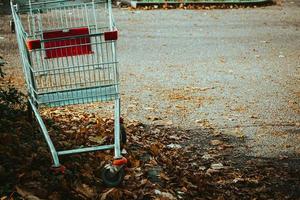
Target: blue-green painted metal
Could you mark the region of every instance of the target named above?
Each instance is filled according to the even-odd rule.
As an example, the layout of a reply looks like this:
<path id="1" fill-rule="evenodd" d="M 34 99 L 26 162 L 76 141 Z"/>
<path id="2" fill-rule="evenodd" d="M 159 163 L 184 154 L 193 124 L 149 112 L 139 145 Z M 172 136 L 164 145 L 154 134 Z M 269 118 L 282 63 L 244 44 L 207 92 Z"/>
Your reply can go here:
<path id="1" fill-rule="evenodd" d="M 92 147 L 88 147 L 75 149 L 59 151 L 57 152 L 59 156 L 60 155 L 65 155 L 81 153 L 91 152 L 94 151 L 109 150 L 114 148 L 114 145 L 100 145 L 102 146 Z"/>
<path id="2" fill-rule="evenodd" d="M 32 108 L 34 114 L 40 126 L 45 139 L 50 150 L 51 155 L 53 159 L 54 165 L 54 167 L 59 167 L 60 165 L 58 157 L 58 154 L 55 148 L 49 135 L 46 127 L 38 111 L 38 110 L 35 105 L 32 101 L 33 100 L 29 99 L 29 102 Z"/>
<path id="3" fill-rule="evenodd" d="M 111 0 L 76 0 L 72 1 L 56 0 L 42 0 L 28 1 L 20 0 L 18 4 L 14 5 L 11 1 L 11 7 L 19 49 L 21 59 L 29 97 L 29 101 L 35 116 L 40 126 L 54 162 L 54 167 L 60 167 L 59 156 L 63 155 L 103 150 L 114 149 L 114 158 L 117 159 L 121 157 L 120 148 L 120 109 L 119 76 L 118 63 L 116 55 L 116 39 L 105 40 L 105 33 L 116 30 L 115 23 L 112 14 Z M 57 151 L 54 146 L 38 110 L 38 106 L 48 106 L 55 107 L 68 105 L 89 103 L 100 101 L 114 101 L 114 115 L 115 119 L 114 126 L 114 144 L 88 147 L 67 150 Z M 72 29 L 77 29 L 84 28 L 88 30 L 88 34 L 71 36 L 63 36 L 63 38 L 44 38 L 44 33 L 53 31 L 68 32 Z M 84 54 L 76 53 L 73 55 L 49 57 L 49 52 L 63 52 L 62 48 L 69 48 L 75 46 L 86 48 L 87 44 L 90 48 L 90 52 Z M 89 37 L 89 40 L 83 44 L 70 44 L 71 41 Z M 37 46 L 33 48 L 26 43 L 33 40 L 37 42 Z M 50 43 L 60 42 L 62 46 L 46 46 Z"/>

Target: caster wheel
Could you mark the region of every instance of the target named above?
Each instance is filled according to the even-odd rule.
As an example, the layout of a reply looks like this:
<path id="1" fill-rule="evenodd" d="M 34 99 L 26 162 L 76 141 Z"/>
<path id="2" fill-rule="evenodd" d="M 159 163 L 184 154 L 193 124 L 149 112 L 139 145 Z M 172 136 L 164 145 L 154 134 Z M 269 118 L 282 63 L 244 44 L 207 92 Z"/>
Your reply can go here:
<path id="1" fill-rule="evenodd" d="M 54 167 L 53 165 L 50 169 L 54 175 L 61 175 L 65 174 L 66 168 L 65 166 L 61 165 L 58 167 Z"/>
<path id="2" fill-rule="evenodd" d="M 127 143 L 127 136 L 125 127 L 122 123 L 120 126 L 120 131 L 121 135 L 120 133 L 121 139 L 121 144 L 124 145 Z"/>
<path id="3" fill-rule="evenodd" d="M 13 19 L 11 19 L 10 22 L 11 33 L 15 33 L 15 24 Z"/>
<path id="4" fill-rule="evenodd" d="M 109 165 L 109 166 L 104 167 L 101 173 L 101 177 L 103 181 L 104 184 L 109 187 L 115 187 L 119 185 L 123 180 L 125 175 L 125 172 L 124 167 L 119 168 L 114 166 Z"/>

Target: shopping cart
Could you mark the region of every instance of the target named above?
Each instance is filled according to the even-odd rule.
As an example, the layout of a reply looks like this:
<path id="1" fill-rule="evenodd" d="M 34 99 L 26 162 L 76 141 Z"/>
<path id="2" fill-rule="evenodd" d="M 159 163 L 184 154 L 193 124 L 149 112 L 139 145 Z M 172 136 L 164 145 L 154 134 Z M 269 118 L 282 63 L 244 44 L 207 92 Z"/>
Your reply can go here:
<path id="1" fill-rule="evenodd" d="M 28 97 L 29 107 L 35 116 L 50 150 L 53 161 L 53 169 L 56 171 L 64 171 L 64 167 L 59 163 L 59 156 L 71 154 L 103 150 L 114 149 L 114 159 L 112 163 L 105 166 L 101 174 L 104 183 L 109 186 L 116 186 L 122 181 L 125 173 L 124 168 L 127 162 L 126 158 L 122 157 L 120 151 L 120 116 L 119 72 L 118 72 L 116 52 L 116 41 L 118 38 L 118 34 L 112 14 L 111 0 L 73 0 L 69 1 L 57 0 L 48 1 L 44 0 L 30 0 L 25 3 L 15 4 L 11 1 L 11 7 L 14 24 L 28 92 Z M 94 102 L 99 101 L 114 101 L 114 144 L 57 151 L 54 146 L 38 110 L 39 106 L 48 106 L 53 107 Z M 126 135 L 123 130 L 123 140 Z"/>

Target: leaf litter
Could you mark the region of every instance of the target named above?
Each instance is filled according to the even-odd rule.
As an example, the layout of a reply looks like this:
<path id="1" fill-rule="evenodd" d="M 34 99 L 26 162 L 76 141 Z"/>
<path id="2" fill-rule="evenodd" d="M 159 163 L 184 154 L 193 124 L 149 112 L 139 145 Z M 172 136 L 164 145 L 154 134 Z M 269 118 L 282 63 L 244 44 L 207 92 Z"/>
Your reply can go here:
<path id="1" fill-rule="evenodd" d="M 51 162 L 48 150 L 36 124 L 29 124 L 24 113 L 19 115 L 16 121 L 8 121 L 5 129 L 1 128 L 0 140 L 1 160 L 1 191 L 2 199 L 16 198 L 23 199 L 117 199 L 196 199 L 257 198 L 262 199 L 272 197 L 291 199 L 299 194 L 299 168 L 291 168 L 287 159 L 278 161 L 260 160 L 253 158 L 246 158 L 236 150 L 236 143 L 243 143 L 238 137 L 233 139 L 221 134 L 212 134 L 214 127 L 206 120 L 198 130 L 183 130 L 167 125 L 146 125 L 136 121 L 126 121 L 128 144 L 122 146 L 128 160 L 128 165 L 123 183 L 118 188 L 107 188 L 101 183 L 100 172 L 102 167 L 113 159 L 113 150 L 62 157 L 61 161 L 67 168 L 65 174 L 54 175 L 49 169 Z M 65 149 L 89 145 L 109 144 L 113 142 L 113 119 L 100 117 L 95 114 L 87 113 L 78 106 L 68 107 L 43 109 L 41 113 L 49 129 L 49 133 L 58 149 Z"/>

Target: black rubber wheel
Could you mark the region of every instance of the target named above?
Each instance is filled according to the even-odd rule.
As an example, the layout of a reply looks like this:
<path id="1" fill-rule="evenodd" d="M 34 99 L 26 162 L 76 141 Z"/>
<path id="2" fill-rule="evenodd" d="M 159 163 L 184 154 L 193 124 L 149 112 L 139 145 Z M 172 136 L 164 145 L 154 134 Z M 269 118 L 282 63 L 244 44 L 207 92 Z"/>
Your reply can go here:
<path id="1" fill-rule="evenodd" d="M 121 140 L 121 144 L 124 145 L 127 143 L 127 136 L 125 127 L 122 123 L 120 126 L 120 131 L 121 135 L 120 133 Z"/>
<path id="2" fill-rule="evenodd" d="M 10 22 L 11 33 L 15 33 L 15 24 L 13 19 L 11 19 Z"/>
<path id="3" fill-rule="evenodd" d="M 118 171 L 119 172 L 113 173 L 111 172 L 109 168 L 103 168 L 101 172 L 101 177 L 104 184 L 108 187 L 115 187 L 119 185 L 123 180 L 125 175 L 125 171 L 123 167 Z"/>

